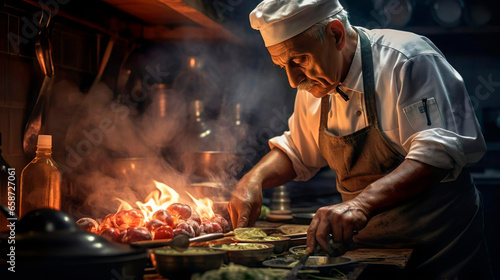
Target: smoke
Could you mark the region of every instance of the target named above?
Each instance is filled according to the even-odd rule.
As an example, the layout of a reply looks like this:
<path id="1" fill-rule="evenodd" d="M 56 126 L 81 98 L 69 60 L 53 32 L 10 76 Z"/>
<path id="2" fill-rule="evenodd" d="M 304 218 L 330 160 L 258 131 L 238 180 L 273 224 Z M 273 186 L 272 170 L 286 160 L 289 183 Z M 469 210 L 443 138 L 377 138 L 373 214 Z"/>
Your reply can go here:
<path id="1" fill-rule="evenodd" d="M 185 190 L 195 195 L 206 195 L 215 200 L 229 198 L 231 188 L 235 185 L 244 167 L 256 161 L 257 155 L 267 148 L 267 141 L 251 141 L 241 150 L 241 144 L 249 139 L 253 139 L 261 127 L 268 127 L 272 110 L 284 111 L 283 104 L 290 104 L 295 96 L 283 89 L 288 87 L 285 74 L 276 75 L 275 67 L 269 70 L 270 60 L 259 53 L 229 45 L 210 46 L 195 44 L 183 45 L 172 48 L 160 45 L 144 49 L 127 65 L 133 71 L 123 92 L 117 92 L 105 82 L 101 82 L 87 92 L 82 92 L 76 84 L 67 80 L 60 80 L 54 87 L 48 122 L 54 141 L 54 157 L 62 169 L 65 185 L 62 204 L 63 210 L 76 218 L 87 216 L 102 218 L 107 214 L 116 212 L 121 203 L 114 198 L 119 198 L 134 206 L 136 201 L 143 202 L 149 193 L 156 189 L 153 180 L 167 184 L 188 201 Z M 194 108 L 195 99 L 201 101 L 206 127 L 200 130 Z M 240 125 L 236 126 L 236 107 L 239 103 Z M 283 131 L 275 131 L 269 137 L 279 134 Z M 209 157 L 203 151 L 212 151 Z"/>

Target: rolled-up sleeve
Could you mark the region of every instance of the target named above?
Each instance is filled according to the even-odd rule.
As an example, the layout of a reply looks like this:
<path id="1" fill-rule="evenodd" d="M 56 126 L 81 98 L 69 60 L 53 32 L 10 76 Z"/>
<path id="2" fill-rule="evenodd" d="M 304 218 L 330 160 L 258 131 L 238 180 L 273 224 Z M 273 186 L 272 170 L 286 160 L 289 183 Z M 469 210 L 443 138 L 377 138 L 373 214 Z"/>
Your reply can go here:
<path id="1" fill-rule="evenodd" d="M 283 135 L 272 138 L 269 143 L 271 149 L 278 148 L 285 152 L 291 161 L 294 169 L 297 175 L 294 181 L 306 181 L 313 177 L 319 170 L 327 164 L 321 154 L 317 143 L 319 123 L 319 112 L 306 107 L 311 106 L 307 101 L 307 98 L 315 98 L 305 91 L 298 91 L 295 102 L 294 112 L 288 120 L 289 128 Z M 319 98 L 317 102 L 321 102 Z"/>
<path id="2" fill-rule="evenodd" d="M 400 142 L 407 153 L 406 158 L 416 160 L 440 168 L 450 170 L 449 175 L 442 181 L 451 181 L 455 179 L 466 165 L 474 163 L 480 160 L 486 151 L 486 147 L 482 133 L 462 78 L 440 54 L 418 55 L 408 60 L 401 69 L 400 84 L 400 93 L 398 99 L 398 116 L 400 124 Z"/>

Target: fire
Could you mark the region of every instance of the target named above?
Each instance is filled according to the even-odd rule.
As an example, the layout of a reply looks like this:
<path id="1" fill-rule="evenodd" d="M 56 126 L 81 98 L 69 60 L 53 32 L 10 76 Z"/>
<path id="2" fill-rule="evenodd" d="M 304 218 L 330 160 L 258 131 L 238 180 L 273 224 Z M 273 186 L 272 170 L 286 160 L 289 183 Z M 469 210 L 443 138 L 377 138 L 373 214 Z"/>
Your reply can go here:
<path id="1" fill-rule="evenodd" d="M 138 241 L 148 240 L 169 239 L 181 234 L 188 236 L 190 238 L 211 233 L 224 233 L 230 231 L 230 226 L 226 219 L 219 214 L 215 214 L 212 209 L 213 201 L 208 198 L 197 199 L 187 192 L 186 193 L 192 202 L 186 203 L 176 191 L 165 184 L 154 180 L 157 189 L 149 194 L 144 202 L 136 201 L 137 207 L 133 207 L 127 202 L 122 199 L 116 198 L 121 203 L 115 214 L 107 214 L 100 223 L 93 219 L 88 217 L 84 217 L 78 220 L 77 223 L 81 229 L 99 234 L 112 241 L 129 244 Z"/>
<path id="2" fill-rule="evenodd" d="M 180 196 L 176 191 L 165 184 L 154 180 L 157 189 L 151 192 L 146 198 L 144 203 L 137 201 L 135 203 L 144 216 L 146 222 L 152 219 L 154 213 L 159 210 L 165 210 L 171 204 L 180 202 Z M 186 194 L 193 200 L 194 204 L 189 205 L 195 213 L 196 213 L 204 220 L 208 220 L 216 216 L 212 209 L 213 202 L 210 198 L 195 199 L 190 193 L 186 191 Z M 116 198 L 121 204 L 116 212 L 123 210 L 130 210 L 134 208 L 131 205 L 122 199 Z"/>
<path id="3" fill-rule="evenodd" d="M 193 197 L 190 193 L 186 192 L 193 200 L 196 205 L 196 207 L 194 208 L 197 213 L 199 213 L 201 219 L 204 220 L 209 220 L 215 216 L 215 214 L 212 209 L 213 203 L 212 199 L 207 198 L 197 199 Z"/>

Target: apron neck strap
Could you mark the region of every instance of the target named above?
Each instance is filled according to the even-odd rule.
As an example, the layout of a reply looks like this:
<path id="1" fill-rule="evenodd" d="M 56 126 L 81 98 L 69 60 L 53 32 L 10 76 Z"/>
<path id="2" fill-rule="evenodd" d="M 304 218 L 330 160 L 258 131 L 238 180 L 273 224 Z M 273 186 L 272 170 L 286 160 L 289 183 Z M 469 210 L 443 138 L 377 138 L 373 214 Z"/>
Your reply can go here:
<path id="1" fill-rule="evenodd" d="M 369 125 L 378 124 L 376 105 L 376 95 L 374 73 L 373 61 L 371 44 L 369 39 L 365 33 L 359 29 L 355 28 L 360 37 L 361 49 L 362 68 L 363 84 L 365 99 L 365 103 L 367 111 L 367 117 Z"/>
<path id="2" fill-rule="evenodd" d="M 357 32 L 359 34 L 361 47 L 362 71 L 365 103 L 367 115 L 368 124 L 378 126 L 377 112 L 376 107 L 376 97 L 374 73 L 372 50 L 370 40 L 364 32 L 357 28 L 353 27 Z M 321 103 L 320 131 L 324 130 L 327 126 L 327 122 L 331 96 L 329 95 L 323 97 Z"/>

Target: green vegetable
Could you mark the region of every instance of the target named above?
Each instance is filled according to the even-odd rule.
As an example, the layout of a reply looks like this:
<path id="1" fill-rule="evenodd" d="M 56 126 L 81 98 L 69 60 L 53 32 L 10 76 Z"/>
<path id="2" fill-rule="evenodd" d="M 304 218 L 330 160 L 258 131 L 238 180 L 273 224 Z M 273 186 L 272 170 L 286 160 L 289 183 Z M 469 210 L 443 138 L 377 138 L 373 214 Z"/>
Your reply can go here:
<path id="1" fill-rule="evenodd" d="M 261 212 L 259 218 L 260 219 L 265 219 L 266 217 L 270 212 L 270 208 L 264 205 L 262 205 L 261 208 Z"/>
<path id="2" fill-rule="evenodd" d="M 271 241 L 280 240 L 282 239 L 278 236 L 268 236 L 265 232 L 258 228 L 238 228 L 234 230 L 235 238 L 240 241 Z"/>
<path id="3" fill-rule="evenodd" d="M 190 280 L 257 280 L 279 280 L 284 279 L 289 271 L 285 269 L 263 268 L 251 268 L 239 265 L 229 264 L 228 266 L 224 266 L 216 270 L 211 270 L 206 272 L 202 274 L 194 274 Z"/>
<path id="4" fill-rule="evenodd" d="M 263 244 L 224 244 L 219 248 L 227 250 L 251 250 L 268 248 L 269 247 Z"/>

